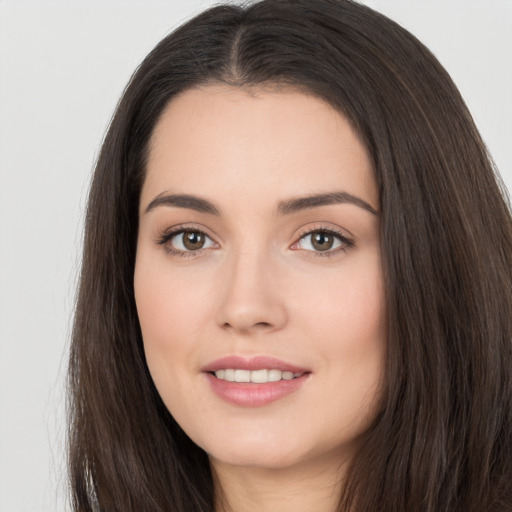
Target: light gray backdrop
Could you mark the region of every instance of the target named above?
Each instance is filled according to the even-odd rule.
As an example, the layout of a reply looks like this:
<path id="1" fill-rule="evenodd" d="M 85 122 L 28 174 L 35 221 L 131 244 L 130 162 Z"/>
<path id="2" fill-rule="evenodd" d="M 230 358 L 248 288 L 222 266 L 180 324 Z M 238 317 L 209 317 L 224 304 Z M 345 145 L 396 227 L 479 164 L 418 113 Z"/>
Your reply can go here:
<path id="1" fill-rule="evenodd" d="M 59 512 L 67 509 L 64 464 L 64 396 L 63 381 L 80 247 L 84 205 L 91 169 L 106 127 L 117 100 L 132 71 L 153 46 L 175 26 L 215 1 L 208 0 L 136 1 L 81 0 L 54 1 L 0 0 L 0 435 L 0 512 Z M 512 183 L 512 149 L 511 132 L 512 110 L 512 0 L 367 0 L 367 4 L 397 20 L 429 46 L 447 68 L 459 86 L 509 187 Z"/>

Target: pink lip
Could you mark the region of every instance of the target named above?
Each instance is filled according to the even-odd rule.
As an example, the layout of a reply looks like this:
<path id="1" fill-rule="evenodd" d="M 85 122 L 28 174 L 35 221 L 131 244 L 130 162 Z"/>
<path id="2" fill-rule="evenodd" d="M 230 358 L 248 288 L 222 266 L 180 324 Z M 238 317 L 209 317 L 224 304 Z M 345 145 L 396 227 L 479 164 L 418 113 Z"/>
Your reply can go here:
<path id="1" fill-rule="evenodd" d="M 214 372 L 221 369 L 242 369 L 247 370 L 272 369 L 277 369 L 283 371 L 290 371 L 294 373 L 304 373 L 309 371 L 309 370 L 288 363 L 272 357 L 262 356 L 258 356 L 248 359 L 238 356 L 227 356 L 214 361 L 201 369 L 204 372 Z"/>
<path id="2" fill-rule="evenodd" d="M 214 393 L 226 402 L 239 406 L 248 407 L 257 407 L 267 405 L 288 395 L 298 390 L 309 377 L 311 371 L 270 357 L 260 356 L 248 359 L 237 356 L 228 356 L 215 361 L 207 365 L 202 369 Z M 228 368 L 249 370 L 268 369 L 275 369 L 303 374 L 299 377 L 289 380 L 282 380 L 260 384 L 231 382 L 216 378 L 213 372 L 222 369 L 230 369 Z"/>

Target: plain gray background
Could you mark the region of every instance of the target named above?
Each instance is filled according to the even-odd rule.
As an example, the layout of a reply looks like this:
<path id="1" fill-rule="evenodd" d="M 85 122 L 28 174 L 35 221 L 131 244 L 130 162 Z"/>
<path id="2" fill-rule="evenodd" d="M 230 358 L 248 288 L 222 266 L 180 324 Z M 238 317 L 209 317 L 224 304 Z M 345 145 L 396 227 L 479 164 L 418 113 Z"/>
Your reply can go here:
<path id="1" fill-rule="evenodd" d="M 0 512 L 59 512 L 67 509 L 64 461 L 64 378 L 79 257 L 84 206 L 91 170 L 108 122 L 125 84 L 139 62 L 170 29 L 214 2 L 210 0 L 140 1 L 52 1 L 0 0 Z M 509 188 L 512 184 L 512 151 L 511 132 L 512 110 L 512 0 L 368 0 L 363 2 L 391 17 L 416 34 L 438 57 L 457 83 Z"/>

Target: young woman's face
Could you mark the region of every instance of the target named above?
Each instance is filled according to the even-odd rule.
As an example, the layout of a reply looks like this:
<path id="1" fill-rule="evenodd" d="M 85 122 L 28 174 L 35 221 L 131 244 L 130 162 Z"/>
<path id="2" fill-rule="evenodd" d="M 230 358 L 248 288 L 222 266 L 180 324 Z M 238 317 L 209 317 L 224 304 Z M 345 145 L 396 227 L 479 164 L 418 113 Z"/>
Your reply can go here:
<path id="1" fill-rule="evenodd" d="M 316 464 L 350 457 L 360 437 L 376 414 L 385 355 L 385 311 L 379 239 L 378 194 L 367 153 L 346 120 L 322 100 L 296 91 L 247 90 L 224 86 L 209 86 L 188 91 L 172 100 L 154 130 L 140 205 L 140 222 L 135 273 L 135 295 L 149 371 L 165 404 L 186 433 L 209 454 L 213 463 L 274 469 L 308 463 Z"/>

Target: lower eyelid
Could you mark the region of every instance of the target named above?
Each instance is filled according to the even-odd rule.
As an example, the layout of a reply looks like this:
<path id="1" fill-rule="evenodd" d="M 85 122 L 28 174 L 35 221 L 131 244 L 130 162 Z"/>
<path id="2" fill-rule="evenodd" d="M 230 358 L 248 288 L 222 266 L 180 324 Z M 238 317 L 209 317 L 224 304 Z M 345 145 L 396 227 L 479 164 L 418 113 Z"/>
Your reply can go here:
<path id="1" fill-rule="evenodd" d="M 160 243 L 163 245 L 170 245 L 173 250 L 174 251 L 182 253 L 197 254 L 202 251 L 216 245 L 216 242 L 209 236 L 201 230 L 193 229 L 179 229 L 179 230 L 169 233 L 162 238 Z M 194 250 L 184 248 L 184 249 L 177 248 L 172 246 L 170 242 L 174 239 L 184 235 L 187 232 L 199 233 L 205 237 L 205 246 Z M 181 241 L 181 245 L 183 245 L 183 241 Z"/>
<path id="2" fill-rule="evenodd" d="M 200 227 L 185 225 L 177 225 L 158 231 L 156 237 L 156 242 L 161 244 L 166 242 L 178 235 L 188 231 L 195 232 L 199 233 L 212 240 L 212 238 L 205 230 Z"/>
<path id="3" fill-rule="evenodd" d="M 324 233 L 333 237 L 338 240 L 341 245 L 336 248 L 323 251 L 306 250 L 309 252 L 313 252 L 321 255 L 322 254 L 330 253 L 332 254 L 343 248 L 345 250 L 355 245 L 352 239 L 342 233 L 327 227 L 318 227 L 301 233 L 296 241 L 292 247 L 298 245 L 303 239 L 316 233 Z"/>
<path id="4" fill-rule="evenodd" d="M 327 233 L 331 236 L 338 242 L 338 246 L 332 248 L 325 252 L 331 251 L 332 252 L 334 251 L 345 244 L 347 243 L 338 235 L 333 234 L 331 233 Z M 312 237 L 315 232 L 302 236 L 299 240 L 299 242 L 304 239 L 308 237 Z M 323 251 L 315 251 L 312 249 L 307 249 L 312 251 L 313 252 L 319 252 L 321 253 Z M 311 240 L 309 243 L 311 244 Z"/>
<path id="5" fill-rule="evenodd" d="M 219 244 L 203 230 L 192 226 L 176 226 L 174 229 L 166 231 L 156 240 L 157 244 L 164 246 L 167 252 L 176 255 L 186 257 L 192 257 L 212 248 L 219 247 Z M 302 233 L 291 248 L 295 250 L 302 250 L 308 253 L 312 256 L 328 257 L 333 256 L 340 252 L 344 252 L 353 247 L 354 243 L 352 239 L 330 228 L 324 227 L 319 227 Z M 323 251 L 311 249 L 304 249 L 296 246 L 305 238 L 319 232 L 333 236 L 339 243 L 338 247 L 333 248 Z M 173 238 L 183 234 L 188 231 L 200 233 L 206 238 L 208 246 L 193 250 L 187 249 L 180 249 L 172 246 L 170 243 Z"/>

